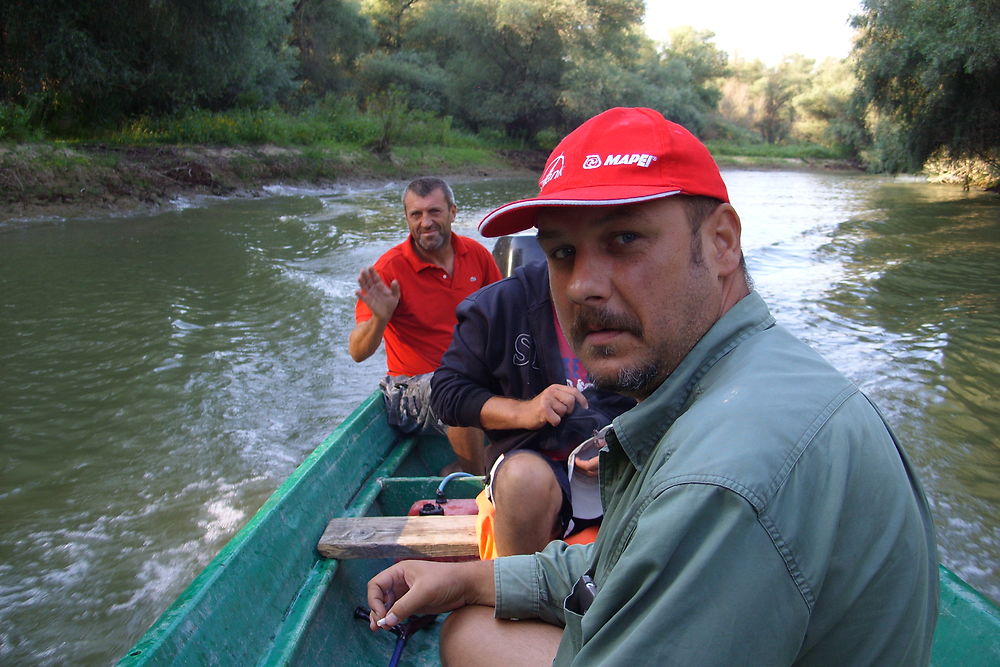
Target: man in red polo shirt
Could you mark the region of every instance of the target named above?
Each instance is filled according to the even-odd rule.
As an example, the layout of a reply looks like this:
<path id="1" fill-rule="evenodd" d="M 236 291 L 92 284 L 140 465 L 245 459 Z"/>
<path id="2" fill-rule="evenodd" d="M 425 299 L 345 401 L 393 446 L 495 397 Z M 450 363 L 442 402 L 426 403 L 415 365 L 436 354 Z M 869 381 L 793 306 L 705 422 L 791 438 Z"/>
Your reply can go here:
<path id="1" fill-rule="evenodd" d="M 484 435 L 476 428 L 444 427 L 430 408 L 430 379 L 450 344 L 456 320 L 455 307 L 469 294 L 503 277 L 488 249 L 471 239 L 451 232 L 457 209 L 451 187 L 439 178 L 419 178 L 409 184 L 403 194 L 404 212 L 409 230 L 408 238 L 382 255 L 374 266 L 363 269 L 359 276 L 355 317 L 356 325 L 349 338 L 349 353 L 356 362 L 361 362 L 375 353 L 384 338 L 386 346 L 387 376 L 380 384 L 386 400 L 390 424 L 407 433 L 436 428 L 446 433 L 457 458 L 457 468 L 475 474 L 483 474 Z"/>

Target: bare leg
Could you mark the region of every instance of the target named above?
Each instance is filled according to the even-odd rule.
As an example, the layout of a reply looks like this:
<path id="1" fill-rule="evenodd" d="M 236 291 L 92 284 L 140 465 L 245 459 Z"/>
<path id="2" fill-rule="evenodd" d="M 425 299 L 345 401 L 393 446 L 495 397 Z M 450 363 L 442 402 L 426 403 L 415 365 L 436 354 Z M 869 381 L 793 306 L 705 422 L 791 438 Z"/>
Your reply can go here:
<path id="1" fill-rule="evenodd" d="M 494 530 L 498 554 L 502 556 L 534 553 L 543 549 L 551 540 L 556 538 L 558 517 L 563 500 L 562 492 L 549 464 L 539 456 L 529 453 L 514 453 L 505 457 L 491 483 L 496 509 Z"/>
<path id="2" fill-rule="evenodd" d="M 478 475 L 485 474 L 484 465 L 485 435 L 482 430 L 474 427 L 449 427 L 447 433 L 448 440 L 457 458 L 458 467 L 463 471 Z"/>
<path id="3" fill-rule="evenodd" d="M 452 612 L 442 627 L 440 644 L 442 664 L 446 667 L 453 665 L 464 667 L 469 666 L 489 666 L 494 665 L 498 667 L 542 665 L 550 665 L 555 657 L 562 634 L 561 628 L 539 621 L 530 620 L 516 621 L 495 619 L 493 608 L 481 606 L 467 606 Z"/>

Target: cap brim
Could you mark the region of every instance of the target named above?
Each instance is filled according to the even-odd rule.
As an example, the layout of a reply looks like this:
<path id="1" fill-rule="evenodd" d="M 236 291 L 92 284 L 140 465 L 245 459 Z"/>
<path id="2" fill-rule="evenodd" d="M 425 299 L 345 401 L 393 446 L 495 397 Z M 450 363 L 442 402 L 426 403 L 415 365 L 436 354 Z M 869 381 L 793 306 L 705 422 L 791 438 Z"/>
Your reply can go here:
<path id="1" fill-rule="evenodd" d="M 538 208 L 546 207 L 583 206 L 611 206 L 638 203 L 679 194 L 681 189 L 672 189 L 666 190 L 661 186 L 633 186 L 625 188 L 618 186 L 602 186 L 560 191 L 557 195 L 538 197 L 514 201 L 497 208 L 485 216 L 478 226 L 480 234 L 485 237 L 494 237 L 508 235 L 534 227 Z"/>

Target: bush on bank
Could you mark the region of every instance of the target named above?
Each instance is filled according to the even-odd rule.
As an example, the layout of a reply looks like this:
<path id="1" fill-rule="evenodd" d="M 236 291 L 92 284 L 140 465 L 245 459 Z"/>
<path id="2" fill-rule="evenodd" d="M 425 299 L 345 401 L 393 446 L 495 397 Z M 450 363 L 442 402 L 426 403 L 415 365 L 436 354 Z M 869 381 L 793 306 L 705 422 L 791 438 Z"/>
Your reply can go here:
<path id="1" fill-rule="evenodd" d="M 387 146 L 400 145 L 481 146 L 483 142 L 475 136 L 453 129 L 450 118 L 412 109 L 391 101 L 359 113 L 350 102 L 324 101 L 295 115 L 277 108 L 259 109 L 239 109 L 222 112 L 194 109 L 181 114 L 165 117 L 144 116 L 126 123 L 119 129 L 105 136 L 95 135 L 92 140 L 109 140 L 113 143 L 139 145 L 203 145 L 226 146 L 272 144 L 282 146 L 343 146 L 373 147 L 381 142 Z"/>

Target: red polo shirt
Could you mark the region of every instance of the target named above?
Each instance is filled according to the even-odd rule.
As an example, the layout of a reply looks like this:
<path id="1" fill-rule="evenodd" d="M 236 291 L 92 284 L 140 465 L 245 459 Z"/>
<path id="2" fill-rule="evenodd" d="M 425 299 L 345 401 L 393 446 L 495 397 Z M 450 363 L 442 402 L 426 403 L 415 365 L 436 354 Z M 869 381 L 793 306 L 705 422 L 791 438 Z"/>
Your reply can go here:
<path id="1" fill-rule="evenodd" d="M 400 301 L 388 324 L 384 336 L 389 376 L 412 376 L 435 371 L 451 341 L 456 322 L 455 309 L 460 301 L 481 287 L 501 279 L 502 275 L 493 257 L 487 249 L 476 241 L 452 232 L 451 241 L 455 256 L 452 274 L 447 274 L 441 267 L 423 260 L 415 253 L 411 236 L 381 256 L 373 266 L 388 286 L 395 279 L 401 287 Z M 366 304 L 359 299 L 356 304 L 355 317 L 357 323 L 369 320 L 373 315 Z"/>

